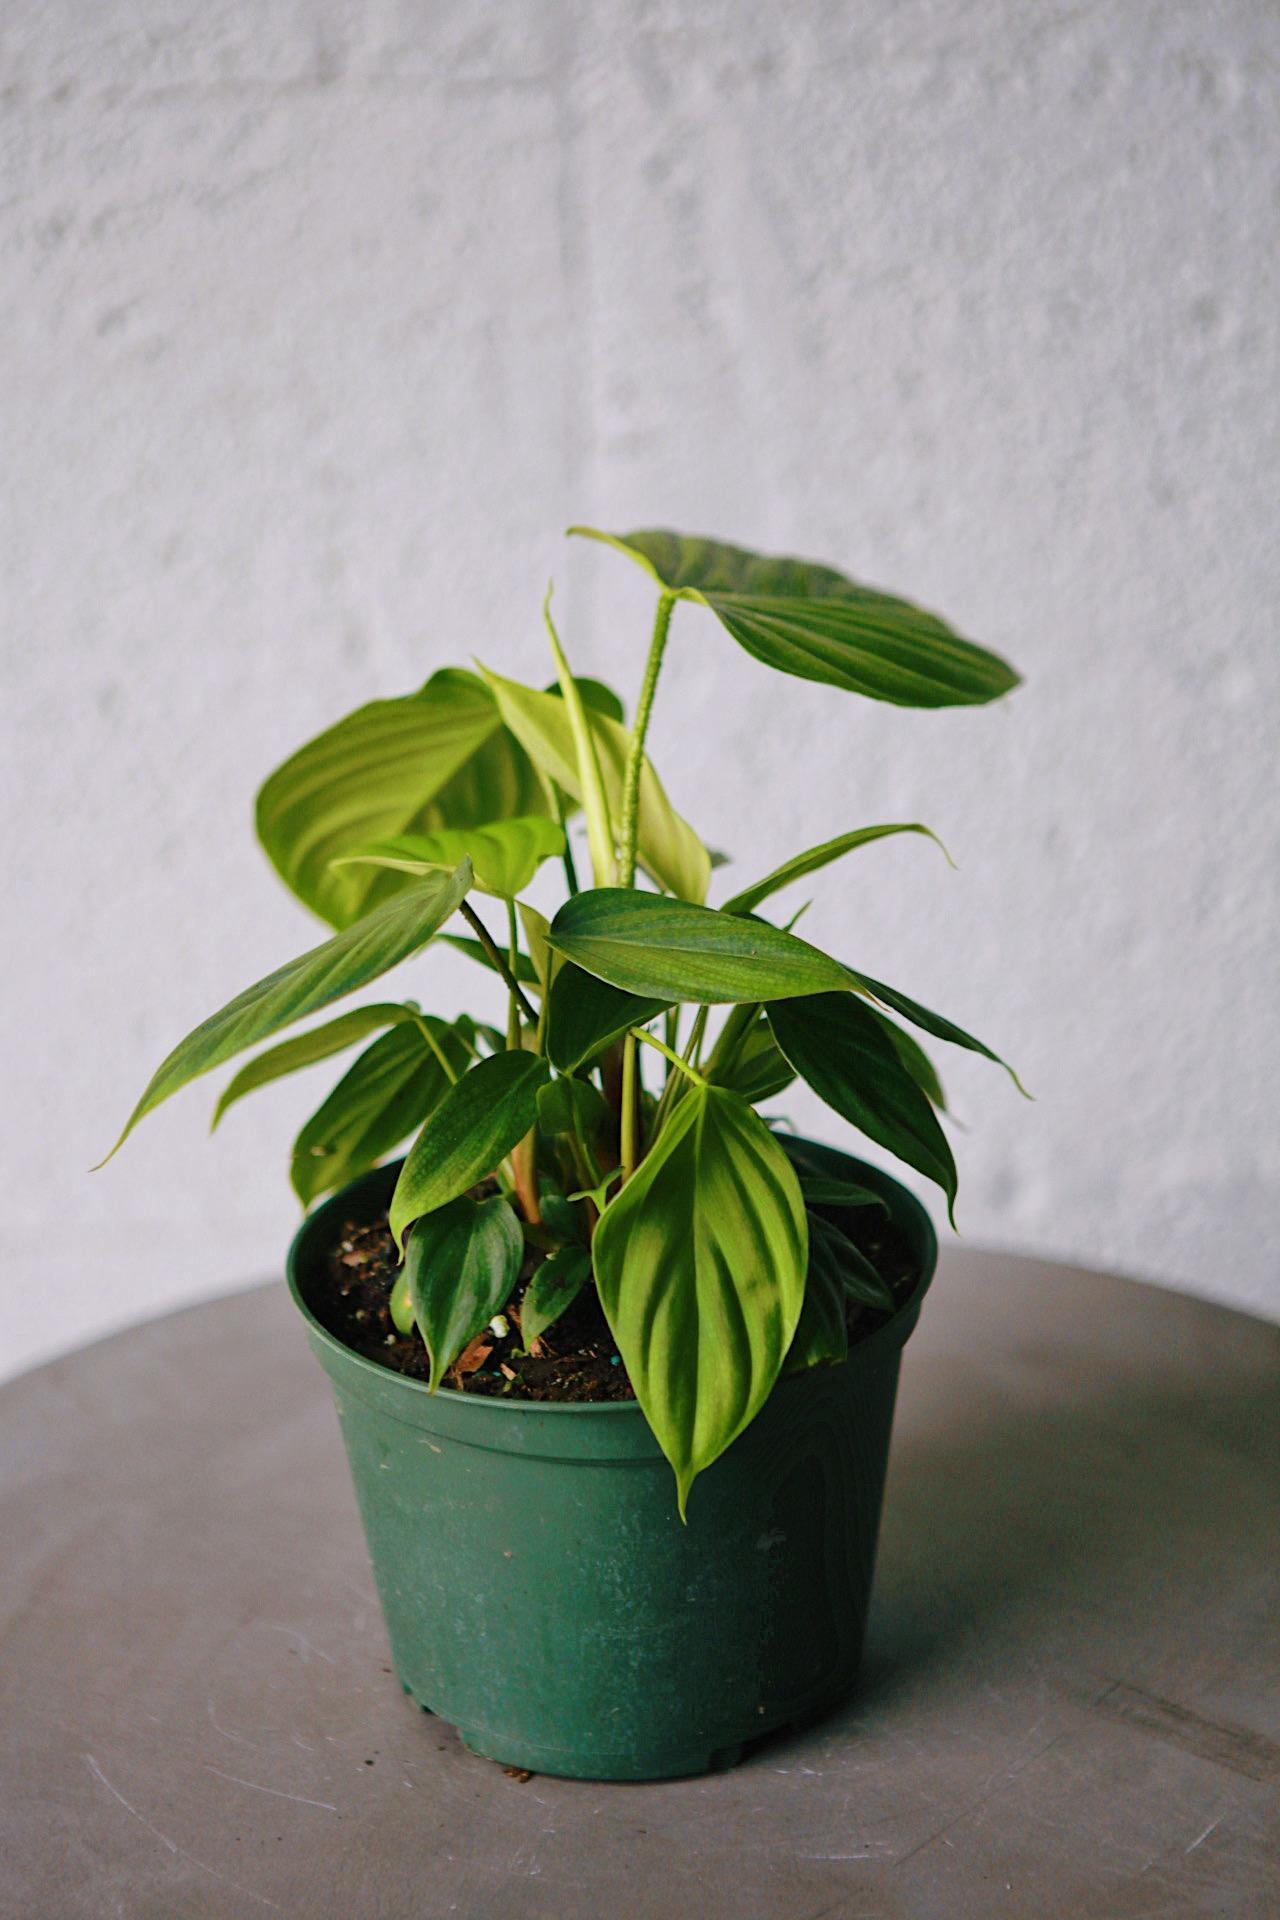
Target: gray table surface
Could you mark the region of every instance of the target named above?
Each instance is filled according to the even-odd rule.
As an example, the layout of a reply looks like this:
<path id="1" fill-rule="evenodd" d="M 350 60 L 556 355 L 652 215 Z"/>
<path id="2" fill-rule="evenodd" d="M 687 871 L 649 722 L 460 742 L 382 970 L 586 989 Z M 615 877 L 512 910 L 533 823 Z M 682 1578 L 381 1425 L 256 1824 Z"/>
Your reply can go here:
<path id="1" fill-rule="evenodd" d="M 643 1787 L 510 1779 L 405 1701 L 393 1679 L 329 1394 L 279 1283 L 162 1319 L 45 1367 L 0 1391 L 0 1726 L 0 1914 L 31 1920 L 257 1915 L 582 1920 L 820 1920 L 821 1916 L 1147 1920 L 1280 1914 L 1280 1328 L 1152 1288 L 1023 1259 L 949 1250 L 906 1358 L 864 1680 L 852 1706 L 804 1735 L 774 1739 L 730 1774 Z"/>

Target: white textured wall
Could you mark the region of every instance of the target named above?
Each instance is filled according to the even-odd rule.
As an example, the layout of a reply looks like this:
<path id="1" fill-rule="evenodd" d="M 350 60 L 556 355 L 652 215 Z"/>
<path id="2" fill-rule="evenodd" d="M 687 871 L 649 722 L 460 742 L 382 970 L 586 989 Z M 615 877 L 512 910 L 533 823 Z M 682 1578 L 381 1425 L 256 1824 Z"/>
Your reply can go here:
<path id="1" fill-rule="evenodd" d="M 295 1217 L 284 1174 L 289 1133 L 321 1092 L 314 1079 L 265 1094 L 207 1140 L 208 1081 L 149 1122 L 107 1172 L 87 1176 L 160 1054 L 190 1023 L 313 937 L 248 837 L 259 776 L 321 723 L 474 651 L 541 680 L 538 597 L 554 568 L 576 662 L 625 683 L 638 673 L 650 596 L 622 561 L 560 545 L 563 523 L 668 524 L 821 557 L 934 605 L 1022 665 L 1027 688 L 989 712 L 904 714 L 768 675 L 700 615 L 681 609 L 654 747 L 677 802 L 749 872 L 854 823 L 921 816 L 949 840 L 962 872 L 910 841 L 869 850 L 814 890 L 811 936 L 970 1025 L 1012 1056 L 1040 1098 L 1027 1108 L 992 1068 L 951 1063 L 967 1235 L 1136 1272 L 1279 1312 L 1277 1046 L 1277 235 L 1280 15 L 1265 1 L 1133 0 L 1109 8 L 978 0 L 776 5 L 367 0 L 8 0 L 1 19 L 5 735 L 4 1363 L 12 1367 L 115 1324 L 274 1268 Z M 418 965 L 422 996 L 456 1006 L 464 963 Z"/>

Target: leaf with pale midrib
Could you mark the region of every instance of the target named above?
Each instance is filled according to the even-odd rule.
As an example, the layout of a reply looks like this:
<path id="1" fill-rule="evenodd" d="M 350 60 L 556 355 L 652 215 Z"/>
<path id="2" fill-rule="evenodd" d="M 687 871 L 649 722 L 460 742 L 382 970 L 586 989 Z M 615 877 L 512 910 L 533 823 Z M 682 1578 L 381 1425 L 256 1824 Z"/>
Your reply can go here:
<path id="1" fill-rule="evenodd" d="M 374 868 L 335 867 L 334 862 L 368 844 L 403 833 L 474 825 L 500 818 L 555 813 L 551 795 L 523 749 L 505 727 L 489 690 L 474 673 L 447 667 L 434 674 L 416 694 L 366 703 L 302 746 L 267 779 L 257 797 L 256 820 L 259 839 L 281 878 L 306 905 L 335 927 L 345 927 L 410 883 L 403 874 Z"/>
<path id="2" fill-rule="evenodd" d="M 533 1054 L 512 1051 L 495 1054 L 476 1063 L 444 1096 L 410 1149 L 392 1197 L 388 1219 L 397 1244 L 402 1246 L 406 1230 L 417 1219 L 444 1206 L 494 1172 L 513 1147 L 530 1131 L 537 1117 L 537 1091 L 550 1078 L 546 1060 Z"/>
<path id="3" fill-rule="evenodd" d="M 608 887 L 580 894 L 566 903 L 553 920 L 549 938 L 554 948 L 578 966 L 626 992 L 651 999 L 716 1003 L 761 1001 L 821 992 L 853 984 L 854 978 L 840 963 L 795 936 L 759 920 L 638 891 Z"/>
<path id="4" fill-rule="evenodd" d="M 416 1009 L 405 1003 L 380 1003 L 351 1011 L 262 1053 L 240 1070 L 220 1095 L 210 1126 L 215 1129 L 229 1107 L 252 1091 L 341 1051 L 370 1033 L 417 1017 Z"/>
<path id="5" fill-rule="evenodd" d="M 640 864 L 660 885 L 683 899 L 704 900 L 711 870 L 708 854 L 692 828 L 673 808 L 647 757 L 642 764 L 638 816 L 638 851 Z M 571 722 L 563 700 L 482 669 L 505 721 L 545 776 L 577 800 L 583 797 Z M 600 766 L 601 777 L 615 821 L 620 820 L 626 764 L 632 740 L 630 732 L 601 712 L 588 708 L 586 716 Z"/>
<path id="6" fill-rule="evenodd" d="M 323 943 L 248 988 L 186 1036 L 157 1069 L 107 1159 L 111 1157 L 142 1118 L 186 1084 L 240 1052 L 366 984 L 422 948 L 465 897 L 471 883 L 471 868 L 465 860 L 453 874 L 443 874 L 421 881 Z"/>
<path id="7" fill-rule="evenodd" d="M 693 1087 L 671 1116 L 643 1163 L 606 1209 L 595 1232 L 593 1254 L 598 1293 L 639 1402 L 676 1475 L 681 1514 L 696 1475 L 712 1463 L 755 1416 L 771 1391 L 800 1317 L 807 1255 L 807 1224 L 797 1178 L 783 1150 L 751 1107 L 725 1088 Z"/>
<path id="8" fill-rule="evenodd" d="M 872 1011 L 851 993 L 832 993 L 771 1003 L 766 1011 L 781 1050 L 814 1092 L 853 1126 L 943 1188 L 953 1220 L 957 1178 L 953 1155 L 927 1098 L 904 1067 L 890 1039 Z"/>
<path id="9" fill-rule="evenodd" d="M 364 1051 L 304 1125 L 293 1146 L 290 1181 L 304 1206 L 358 1177 L 395 1149 L 428 1118 L 452 1083 L 417 1022 L 392 1028 Z M 421 1016 L 457 1075 L 465 1072 L 471 1055 L 462 1037 L 443 1020 Z"/>
<path id="10" fill-rule="evenodd" d="M 850 852 L 884 838 L 906 833 L 924 836 L 931 840 L 946 854 L 946 849 L 931 830 L 919 823 L 893 823 L 872 826 L 848 832 L 818 845 L 790 859 L 759 881 L 735 894 L 723 906 L 722 911 L 741 914 L 751 912 L 773 893 L 801 878 L 822 868 Z"/>
<path id="11" fill-rule="evenodd" d="M 1019 676 L 1001 657 L 960 637 L 943 620 L 898 597 L 857 584 L 830 567 L 788 557 L 767 557 L 728 543 L 648 528 L 617 536 L 586 526 L 568 530 L 610 545 L 639 563 L 663 591 L 704 604 L 747 652 L 777 670 L 900 705 L 925 708 L 990 702 L 1019 685 Z"/>
<path id="12" fill-rule="evenodd" d="M 523 1239 L 517 1217 L 504 1197 L 496 1196 L 481 1202 L 462 1196 L 416 1222 L 407 1241 L 405 1265 L 407 1288 L 415 1319 L 430 1356 L 430 1391 L 435 1392 L 466 1346 L 506 1302 L 515 1285 L 523 1255 Z"/>
<path id="13" fill-rule="evenodd" d="M 542 861 L 565 850 L 565 833 L 556 821 L 531 816 L 508 820 L 497 820 L 467 828 L 442 828 L 430 833 L 407 833 L 370 844 L 333 863 L 339 867 L 366 865 L 418 876 L 434 870 L 454 868 L 463 857 L 471 861 L 478 890 L 511 900 L 530 883 Z"/>
<path id="14" fill-rule="evenodd" d="M 592 1060 L 633 1027 L 642 1027 L 672 1004 L 668 999 L 645 998 L 625 992 L 565 961 L 556 975 L 550 996 L 548 1030 L 548 1056 L 561 1072 L 570 1072 Z"/>

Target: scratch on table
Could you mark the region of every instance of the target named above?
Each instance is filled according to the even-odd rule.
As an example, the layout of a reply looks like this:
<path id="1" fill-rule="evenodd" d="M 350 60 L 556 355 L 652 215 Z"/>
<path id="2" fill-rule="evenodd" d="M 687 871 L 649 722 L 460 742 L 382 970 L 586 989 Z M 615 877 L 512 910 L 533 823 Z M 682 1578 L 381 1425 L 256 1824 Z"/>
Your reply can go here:
<path id="1" fill-rule="evenodd" d="M 208 1763 L 203 1763 L 204 1769 L 228 1781 L 265 1794 L 323 1810 L 338 1812 L 339 1808 L 335 1804 L 323 1802 L 250 1781 L 238 1776 L 234 1776 Z"/>
<path id="2" fill-rule="evenodd" d="M 254 1750 L 261 1750 L 259 1744 L 227 1729 L 220 1724 L 216 1716 L 213 1698 L 207 1698 L 207 1716 L 214 1730 L 222 1737 L 234 1743 L 243 1745 Z"/>
<path id="3" fill-rule="evenodd" d="M 285 1911 L 277 1903 L 236 1882 L 193 1855 L 164 1833 L 126 1799 L 109 1780 L 93 1756 L 87 1753 L 82 1756 L 94 1776 L 123 1808 L 174 1855 L 185 1859 L 202 1871 L 246 1897 L 276 1911 Z"/>
<path id="4" fill-rule="evenodd" d="M 1211 1823 L 1185 1850 L 1185 1854 L 1190 1854 L 1199 1848 L 1203 1843 L 1221 1823 L 1221 1816 Z"/>

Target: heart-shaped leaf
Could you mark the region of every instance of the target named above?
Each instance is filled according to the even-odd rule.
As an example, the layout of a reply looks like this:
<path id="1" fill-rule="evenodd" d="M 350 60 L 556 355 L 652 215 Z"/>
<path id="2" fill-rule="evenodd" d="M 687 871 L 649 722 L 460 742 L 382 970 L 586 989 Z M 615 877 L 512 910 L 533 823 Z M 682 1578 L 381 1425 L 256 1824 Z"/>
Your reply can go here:
<path id="1" fill-rule="evenodd" d="M 535 1123 L 538 1092 L 550 1076 L 545 1059 L 523 1051 L 498 1053 L 476 1063 L 444 1096 L 410 1149 L 392 1197 L 388 1219 L 397 1245 L 403 1245 L 406 1230 L 415 1220 L 444 1206 L 492 1173 Z"/>
<path id="2" fill-rule="evenodd" d="M 894 823 L 866 827 L 843 834 L 794 857 L 753 885 L 737 893 L 724 903 L 723 911 L 742 914 L 751 912 L 772 894 L 794 881 L 824 867 L 847 853 L 886 837 L 906 833 L 922 835 L 934 841 L 948 859 L 945 848 L 931 830 L 918 823 Z"/>
<path id="3" fill-rule="evenodd" d="M 422 880 L 316 948 L 283 966 L 239 995 L 183 1039 L 157 1069 L 107 1159 L 115 1153 L 138 1121 L 187 1083 L 239 1053 L 373 980 L 423 947 L 464 898 L 472 879 L 469 863 L 464 861 L 453 874 L 438 874 Z"/>
<path id="4" fill-rule="evenodd" d="M 374 905 L 405 888 L 406 878 L 393 870 L 334 866 L 340 858 L 397 835 L 473 826 L 511 817 L 555 813 L 546 785 L 503 722 L 488 688 L 470 671 L 446 667 L 433 675 L 417 693 L 364 705 L 306 744 L 269 777 L 257 797 L 257 824 L 260 841 L 285 883 L 331 926 L 346 927 Z"/>
<path id="5" fill-rule="evenodd" d="M 544 859 L 564 852 L 565 834 L 557 822 L 546 817 L 530 816 L 467 828 L 442 828 L 430 833 L 407 833 L 374 844 L 335 861 L 335 866 L 372 865 L 414 875 L 455 867 L 464 857 L 471 860 L 477 889 L 509 900 L 526 888 Z"/>
<path id="6" fill-rule="evenodd" d="M 300 1131 L 292 1151 L 291 1183 L 304 1206 L 357 1177 L 393 1151 L 428 1118 L 452 1083 L 421 1028 L 426 1024 L 458 1077 L 466 1071 L 471 1053 L 462 1038 L 445 1022 L 423 1015 L 420 1022 L 396 1027 L 371 1044 L 356 1060 Z"/>
<path id="7" fill-rule="evenodd" d="M 558 1319 L 572 1303 L 591 1274 L 591 1256 L 587 1249 L 574 1245 L 566 1245 L 554 1251 L 536 1268 L 527 1288 L 520 1309 L 520 1322 L 523 1344 L 527 1348 Z"/>
<path id="8" fill-rule="evenodd" d="M 705 605 L 748 653 L 777 670 L 905 706 L 932 707 L 989 702 L 1020 684 L 1017 673 L 1000 657 L 959 637 L 943 620 L 895 596 L 856 584 L 832 568 L 796 559 L 764 556 L 726 543 L 649 529 L 616 536 L 586 526 L 568 529 L 614 547 L 640 563 L 664 592 Z"/>
<path id="9" fill-rule="evenodd" d="M 807 1224 L 796 1176 L 783 1150 L 751 1108 L 725 1088 L 695 1086 L 675 1109 L 644 1162 L 602 1215 L 592 1246 L 600 1299 L 644 1413 L 676 1474 L 681 1514 L 696 1474 L 715 1460 L 759 1411 L 774 1384 L 800 1318 L 807 1256 Z"/>
<path id="10" fill-rule="evenodd" d="M 579 894 L 562 907 L 551 924 L 551 946 L 580 968 L 632 994 L 661 1001 L 754 1002 L 834 990 L 855 984 L 855 977 L 838 962 L 793 935 L 758 920 L 633 890 L 606 887 Z"/>
<path id="11" fill-rule="evenodd" d="M 647 998 L 627 993 L 567 962 L 560 967 L 551 990 L 548 1027 L 548 1053 L 554 1065 L 566 1074 L 593 1060 L 631 1028 L 644 1026 L 673 1003 L 668 999 Z"/>
<path id="12" fill-rule="evenodd" d="M 639 862 L 661 887 L 685 900 L 704 900 L 711 870 L 708 855 L 695 833 L 671 805 L 647 758 L 641 773 L 638 825 Z M 576 799 L 583 797 L 572 727 L 564 700 L 483 670 L 504 720 L 544 775 Z M 608 803 L 615 823 L 621 816 L 625 766 L 632 738 L 629 731 L 600 712 L 586 712 Z"/>
<path id="13" fill-rule="evenodd" d="M 430 1390 L 434 1393 L 467 1345 L 505 1303 L 515 1286 L 523 1256 L 523 1238 L 517 1217 L 506 1199 L 497 1196 L 480 1202 L 462 1196 L 416 1221 L 409 1235 L 405 1252 L 405 1275 L 414 1317 L 430 1356 Z"/>
<path id="14" fill-rule="evenodd" d="M 341 1051 L 374 1031 L 419 1017 L 415 1006 L 399 1003 L 379 1003 L 348 1012 L 261 1053 L 238 1072 L 219 1097 L 210 1128 L 215 1129 L 228 1108 L 253 1090 Z"/>
<path id="15" fill-rule="evenodd" d="M 830 993 L 772 1003 L 767 1013 L 782 1052 L 813 1091 L 848 1122 L 943 1188 L 953 1222 L 957 1175 L 950 1147 L 924 1094 L 904 1068 L 894 1046 L 873 1012 L 851 993 Z"/>

